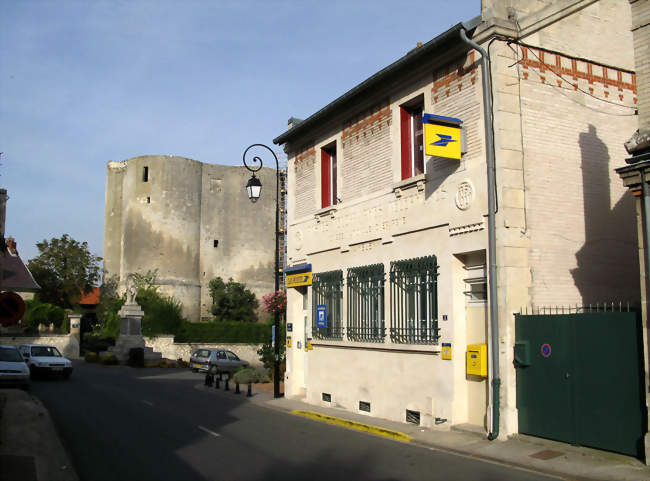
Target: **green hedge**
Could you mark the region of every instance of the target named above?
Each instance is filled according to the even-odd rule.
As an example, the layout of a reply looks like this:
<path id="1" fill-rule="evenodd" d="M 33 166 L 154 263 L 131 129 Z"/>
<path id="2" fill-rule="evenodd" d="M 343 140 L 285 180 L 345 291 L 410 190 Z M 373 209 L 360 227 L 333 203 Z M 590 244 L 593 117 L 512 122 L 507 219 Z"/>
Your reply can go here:
<path id="1" fill-rule="evenodd" d="M 255 323 L 227 322 L 220 322 L 198 323 L 184 322 L 175 336 L 175 342 L 208 342 L 231 343 L 261 343 L 265 342 L 271 338 L 271 326 L 268 324 Z"/>

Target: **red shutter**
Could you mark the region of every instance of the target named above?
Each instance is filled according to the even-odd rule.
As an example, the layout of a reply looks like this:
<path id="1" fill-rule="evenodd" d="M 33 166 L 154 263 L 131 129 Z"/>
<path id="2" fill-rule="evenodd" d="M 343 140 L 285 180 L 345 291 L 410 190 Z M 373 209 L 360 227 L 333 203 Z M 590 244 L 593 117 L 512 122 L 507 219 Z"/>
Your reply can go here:
<path id="1" fill-rule="evenodd" d="M 332 198 L 332 204 L 337 205 L 337 159 L 336 152 L 333 152 L 330 157 L 331 167 L 331 173 L 332 177 L 331 181 L 332 191 L 331 200 Z"/>
<path id="2" fill-rule="evenodd" d="M 411 133 L 410 125 L 411 115 L 404 107 L 400 107 L 400 118 L 401 140 L 401 168 L 402 180 L 412 177 L 411 168 Z"/>
<path id="3" fill-rule="evenodd" d="M 325 150 L 321 149 L 321 183 L 322 205 L 322 209 L 331 205 L 331 193 L 330 189 L 331 183 L 330 168 L 330 156 Z"/>

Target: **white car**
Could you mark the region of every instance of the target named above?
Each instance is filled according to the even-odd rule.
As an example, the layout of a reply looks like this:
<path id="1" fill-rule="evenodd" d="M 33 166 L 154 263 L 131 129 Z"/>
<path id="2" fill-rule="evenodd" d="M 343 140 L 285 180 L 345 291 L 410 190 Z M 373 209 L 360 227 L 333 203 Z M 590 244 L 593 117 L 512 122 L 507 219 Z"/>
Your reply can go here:
<path id="1" fill-rule="evenodd" d="M 30 378 L 30 372 L 23 358 L 18 350 L 15 346 L 0 345 L 0 385 L 5 386 L 18 386 L 24 389 L 28 389 Z"/>
<path id="2" fill-rule="evenodd" d="M 65 379 L 69 378 L 72 372 L 72 363 L 69 359 L 65 358 L 55 346 L 29 344 L 19 346 L 19 350 L 23 357 L 30 371 L 32 378 L 42 374 L 61 374 Z"/>

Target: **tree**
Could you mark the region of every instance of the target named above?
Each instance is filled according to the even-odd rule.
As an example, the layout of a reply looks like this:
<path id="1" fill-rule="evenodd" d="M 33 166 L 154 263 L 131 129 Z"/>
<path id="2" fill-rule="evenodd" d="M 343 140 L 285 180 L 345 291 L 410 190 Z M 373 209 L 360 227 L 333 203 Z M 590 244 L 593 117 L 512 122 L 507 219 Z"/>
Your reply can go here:
<path id="1" fill-rule="evenodd" d="M 67 233 L 60 238 L 53 238 L 49 241 L 45 240 L 36 244 L 40 254 L 28 262 L 28 268 L 41 288 L 37 296 L 39 300 L 66 308 L 73 308 L 78 302 L 82 294 L 91 292 L 100 279 L 100 271 L 99 262 L 103 259 L 89 252 L 87 241 L 81 243 L 71 238 Z"/>
<path id="2" fill-rule="evenodd" d="M 258 307 L 258 302 L 254 293 L 247 289 L 243 283 L 235 282 L 231 277 L 226 284 L 220 277 L 217 277 L 209 282 L 209 287 L 210 295 L 212 299 L 212 304 L 211 311 L 217 321 L 228 321 L 255 322 L 257 319 L 256 311 Z"/>

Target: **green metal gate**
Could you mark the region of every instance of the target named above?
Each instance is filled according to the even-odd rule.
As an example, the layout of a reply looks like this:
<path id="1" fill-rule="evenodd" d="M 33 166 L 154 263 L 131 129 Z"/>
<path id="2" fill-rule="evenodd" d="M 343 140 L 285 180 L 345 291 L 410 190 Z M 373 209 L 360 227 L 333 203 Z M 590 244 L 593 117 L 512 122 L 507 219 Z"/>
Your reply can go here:
<path id="1" fill-rule="evenodd" d="M 592 312 L 586 313 L 534 315 L 516 314 L 515 366 L 517 370 L 517 403 L 520 433 L 642 457 L 646 421 L 644 389 L 643 356 L 640 319 L 636 312 Z"/>

